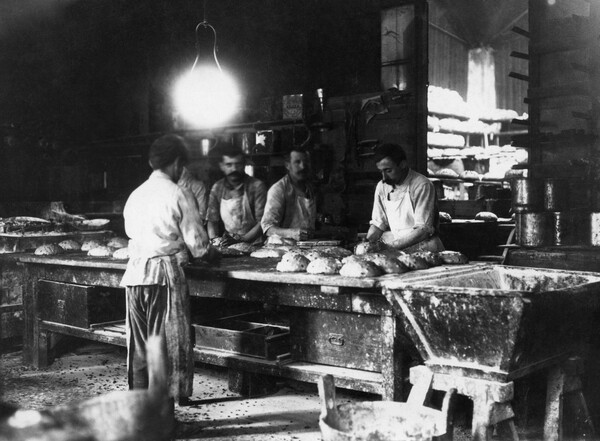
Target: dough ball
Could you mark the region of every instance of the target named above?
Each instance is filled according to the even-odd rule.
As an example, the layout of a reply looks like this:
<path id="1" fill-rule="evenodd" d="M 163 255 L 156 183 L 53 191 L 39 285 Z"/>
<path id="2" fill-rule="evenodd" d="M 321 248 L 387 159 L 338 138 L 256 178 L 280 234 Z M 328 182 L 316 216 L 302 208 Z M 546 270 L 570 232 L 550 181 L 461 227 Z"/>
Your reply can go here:
<path id="1" fill-rule="evenodd" d="M 368 253 L 378 252 L 381 248 L 381 244 L 378 242 L 372 242 L 364 241 L 366 242 L 361 242 L 355 246 L 354 253 L 354 254 L 359 255 L 365 254 Z"/>
<path id="2" fill-rule="evenodd" d="M 261 248 L 252 252 L 249 256 L 256 258 L 279 258 L 283 256 L 287 251 L 282 249 L 274 248 Z"/>
<path id="3" fill-rule="evenodd" d="M 343 265 L 347 263 L 354 262 L 362 262 L 366 260 L 363 258 L 364 254 L 362 255 L 351 255 L 343 258 L 341 261 Z"/>
<path id="4" fill-rule="evenodd" d="M 37 255 L 56 255 L 61 254 L 65 251 L 57 244 L 47 244 L 39 246 L 35 249 L 34 254 Z"/>
<path id="5" fill-rule="evenodd" d="M 399 261 L 411 270 L 417 270 L 430 268 L 426 261 L 422 257 L 416 256 L 413 254 L 407 254 L 398 257 L 398 261 Z"/>
<path id="6" fill-rule="evenodd" d="M 322 251 L 327 256 L 339 259 L 352 255 L 352 251 L 342 247 L 325 247 Z"/>
<path id="7" fill-rule="evenodd" d="M 499 219 L 498 218 L 496 214 L 492 212 L 483 211 L 476 214 L 475 217 L 476 220 L 482 220 L 488 222 L 495 222 Z"/>
<path id="8" fill-rule="evenodd" d="M 58 245 L 64 250 L 67 251 L 77 251 L 81 250 L 81 245 L 80 243 L 76 241 L 71 239 L 61 241 Z"/>
<path id="9" fill-rule="evenodd" d="M 449 178 L 459 178 L 459 176 L 457 172 L 453 170 L 448 168 L 443 168 L 445 169 L 442 169 L 437 172 L 437 176 Z"/>
<path id="10" fill-rule="evenodd" d="M 310 261 L 312 261 L 316 259 L 320 259 L 322 258 L 329 257 L 326 253 L 321 250 L 315 249 L 314 248 L 309 250 L 304 251 L 300 252 Z"/>
<path id="11" fill-rule="evenodd" d="M 480 180 L 481 176 L 480 174 L 473 170 L 464 170 L 460 175 L 461 178 L 463 179 L 467 179 Z"/>
<path id="12" fill-rule="evenodd" d="M 81 247 L 81 251 L 88 251 L 94 248 L 96 248 L 102 246 L 102 244 L 97 240 L 88 240 L 84 241 Z"/>
<path id="13" fill-rule="evenodd" d="M 129 251 L 128 247 L 124 247 L 118 249 L 114 251 L 112 257 L 115 259 L 125 260 L 129 259 Z"/>
<path id="14" fill-rule="evenodd" d="M 109 247 L 117 249 L 127 247 L 129 242 L 128 239 L 121 237 L 113 237 L 108 241 L 106 245 Z"/>
<path id="15" fill-rule="evenodd" d="M 420 251 L 412 254 L 416 256 L 423 258 L 430 267 L 436 266 L 440 266 L 442 263 L 442 261 L 438 253 L 433 252 L 429 251 Z"/>
<path id="16" fill-rule="evenodd" d="M 92 248 L 88 251 L 88 255 L 90 256 L 97 257 L 108 257 L 112 256 L 113 251 L 110 247 L 106 246 L 97 246 L 99 247 Z"/>
<path id="17" fill-rule="evenodd" d="M 452 222 L 452 218 L 450 214 L 446 212 L 439 212 L 439 219 L 440 223 L 450 223 Z"/>
<path id="18" fill-rule="evenodd" d="M 462 253 L 455 251 L 443 251 L 438 253 L 441 260 L 444 264 L 467 264 L 469 260 L 468 260 L 467 256 Z"/>
<path id="19" fill-rule="evenodd" d="M 356 261 L 351 261 L 343 265 L 340 270 L 340 275 L 348 277 L 376 277 L 382 275 L 382 270 L 372 262 L 363 260 L 362 261 L 354 260 Z"/>
<path id="20" fill-rule="evenodd" d="M 408 271 L 408 268 L 400 263 L 397 259 L 393 258 L 381 253 L 373 253 L 369 254 L 366 254 L 362 256 L 364 260 L 369 261 L 373 263 L 379 267 L 384 273 L 389 274 L 400 274 Z"/>
<path id="21" fill-rule="evenodd" d="M 317 258 L 311 261 L 308 265 L 306 271 L 312 274 L 337 274 L 342 265 L 338 259 L 331 257 L 324 257 L 320 258 Z"/>
<path id="22" fill-rule="evenodd" d="M 282 272 L 305 272 L 310 262 L 308 258 L 299 253 L 291 252 L 283 255 L 281 261 L 277 265 L 276 270 Z"/>

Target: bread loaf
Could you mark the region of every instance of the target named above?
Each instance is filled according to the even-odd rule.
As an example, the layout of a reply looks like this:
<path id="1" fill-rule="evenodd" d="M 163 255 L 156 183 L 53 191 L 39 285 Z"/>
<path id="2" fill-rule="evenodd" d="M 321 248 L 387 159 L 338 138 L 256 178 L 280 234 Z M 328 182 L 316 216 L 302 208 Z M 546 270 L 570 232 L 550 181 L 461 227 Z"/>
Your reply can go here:
<path id="1" fill-rule="evenodd" d="M 466 255 L 456 251 L 443 251 L 438 253 L 441 260 L 444 264 L 464 264 L 468 263 L 468 259 Z"/>
<path id="2" fill-rule="evenodd" d="M 425 260 L 417 255 L 413 254 L 406 254 L 398 257 L 398 261 L 399 261 L 411 270 L 415 270 L 426 269 L 430 267 Z"/>
<path id="3" fill-rule="evenodd" d="M 62 253 L 65 251 L 57 244 L 47 244 L 39 246 L 35 249 L 34 254 L 37 255 L 57 255 Z"/>
<path id="4" fill-rule="evenodd" d="M 340 275 L 348 277 L 376 277 L 382 275 L 382 270 L 377 266 L 373 262 L 367 261 L 352 260 L 342 266 L 340 270 Z"/>
<path id="5" fill-rule="evenodd" d="M 281 260 L 276 267 L 277 271 L 284 272 L 305 272 L 310 262 L 305 256 L 299 253 L 290 252 L 283 255 Z"/>
<path id="6" fill-rule="evenodd" d="M 492 212 L 483 211 L 476 214 L 475 217 L 476 220 L 482 220 L 488 222 L 495 222 L 499 219 L 498 218 L 496 214 Z"/>
<path id="7" fill-rule="evenodd" d="M 400 274 L 408 271 L 408 268 L 404 265 L 401 264 L 398 260 L 381 253 L 369 253 L 361 256 L 364 260 L 369 261 L 373 263 L 381 269 L 384 273 L 389 274 Z"/>
<path id="8" fill-rule="evenodd" d="M 113 237 L 108 241 L 106 245 L 109 247 L 117 249 L 127 247 L 129 242 L 128 239 L 121 237 Z"/>
<path id="9" fill-rule="evenodd" d="M 129 251 L 128 247 L 124 247 L 118 249 L 113 252 L 112 256 L 114 259 L 125 260 L 129 259 Z"/>
<path id="10" fill-rule="evenodd" d="M 338 259 L 331 257 L 323 257 L 312 260 L 308 265 L 306 271 L 312 274 L 337 274 L 342 265 Z"/>
<path id="11" fill-rule="evenodd" d="M 359 255 L 376 252 L 380 250 L 381 248 L 381 243 L 379 242 L 371 242 L 365 241 L 367 242 L 361 242 L 355 246 L 354 253 L 354 254 Z"/>
<path id="12" fill-rule="evenodd" d="M 90 256 L 97 257 L 108 257 L 112 256 L 113 251 L 114 250 L 107 246 L 97 246 L 99 247 L 92 248 L 88 251 L 88 255 Z"/>
<path id="13" fill-rule="evenodd" d="M 264 248 L 264 247 L 250 253 L 250 256 L 256 258 L 279 258 L 283 256 L 287 251 L 282 249 L 274 248 Z"/>
<path id="14" fill-rule="evenodd" d="M 433 252 L 429 251 L 420 251 L 412 254 L 416 256 L 423 258 L 425 260 L 429 267 L 438 266 L 442 265 L 442 261 L 438 253 Z"/>
<path id="15" fill-rule="evenodd" d="M 94 248 L 96 248 L 102 245 L 98 240 L 87 240 L 85 241 L 84 241 L 81 247 L 81 251 L 88 251 Z"/>
<path id="16" fill-rule="evenodd" d="M 80 243 L 76 241 L 71 239 L 61 241 L 58 245 L 64 250 L 67 251 L 78 251 L 82 248 Z"/>

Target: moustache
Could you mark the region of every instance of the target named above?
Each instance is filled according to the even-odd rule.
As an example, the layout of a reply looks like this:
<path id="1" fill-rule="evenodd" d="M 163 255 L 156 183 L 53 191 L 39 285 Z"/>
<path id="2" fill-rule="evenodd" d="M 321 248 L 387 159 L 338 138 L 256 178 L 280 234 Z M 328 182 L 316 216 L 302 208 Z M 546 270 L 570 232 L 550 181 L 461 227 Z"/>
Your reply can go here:
<path id="1" fill-rule="evenodd" d="M 229 172 L 228 176 L 234 178 L 239 178 L 241 179 L 244 175 L 244 173 L 239 171 L 234 171 L 230 173 Z"/>

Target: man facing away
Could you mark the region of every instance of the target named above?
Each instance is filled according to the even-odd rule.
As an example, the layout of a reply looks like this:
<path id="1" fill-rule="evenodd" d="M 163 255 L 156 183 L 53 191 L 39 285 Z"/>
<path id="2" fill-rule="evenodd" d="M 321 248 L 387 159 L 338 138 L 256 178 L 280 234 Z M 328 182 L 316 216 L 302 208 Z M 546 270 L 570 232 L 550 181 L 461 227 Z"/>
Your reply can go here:
<path id="1" fill-rule="evenodd" d="M 127 316 L 128 379 L 130 388 L 148 388 L 148 374 L 146 360 L 146 345 L 149 335 L 162 335 L 166 341 L 169 370 L 169 392 L 171 397 L 179 399 L 181 405 L 192 395 L 193 362 L 191 335 L 189 295 L 185 276 L 182 266 L 188 263 L 189 255 L 211 261 L 219 255 L 211 245 L 204 229 L 192 193 L 176 185 L 187 159 L 187 153 L 183 139 L 175 135 L 165 135 L 154 142 L 149 149 L 149 164 L 153 170 L 148 179 L 130 194 L 124 208 L 125 231 L 130 239 L 129 246 L 130 257 L 121 285 L 126 287 Z"/>

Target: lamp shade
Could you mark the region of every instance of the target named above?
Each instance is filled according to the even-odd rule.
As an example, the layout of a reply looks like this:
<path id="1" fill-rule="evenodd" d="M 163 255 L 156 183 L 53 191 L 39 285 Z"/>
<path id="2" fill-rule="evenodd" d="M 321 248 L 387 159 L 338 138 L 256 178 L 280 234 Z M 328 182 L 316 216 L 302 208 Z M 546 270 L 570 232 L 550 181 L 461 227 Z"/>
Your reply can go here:
<path id="1" fill-rule="evenodd" d="M 238 88 L 233 78 L 216 66 L 208 66 L 200 65 L 194 67 L 191 71 L 181 77 L 175 85 L 173 97 L 175 107 L 183 119 L 195 128 L 208 128 L 218 126 L 228 121 L 239 109 L 240 96 Z"/>

